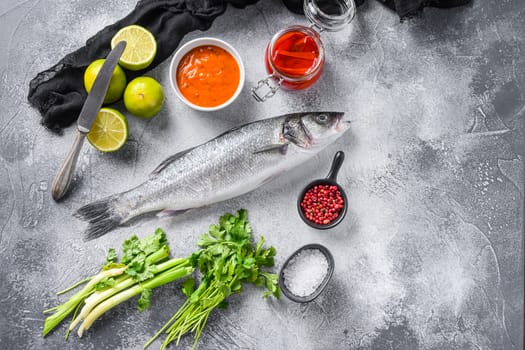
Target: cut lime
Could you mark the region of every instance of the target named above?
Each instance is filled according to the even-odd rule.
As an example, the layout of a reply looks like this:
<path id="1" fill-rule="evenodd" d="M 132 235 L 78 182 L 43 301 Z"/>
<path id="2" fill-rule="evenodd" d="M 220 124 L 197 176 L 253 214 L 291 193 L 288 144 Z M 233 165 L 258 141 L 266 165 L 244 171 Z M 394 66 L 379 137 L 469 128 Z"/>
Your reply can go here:
<path id="1" fill-rule="evenodd" d="M 120 59 L 119 64 L 124 68 L 135 71 L 147 68 L 153 60 L 157 51 L 157 45 L 154 35 L 146 29 L 137 25 L 131 25 L 122 28 L 114 35 L 111 41 L 111 46 L 112 50 L 120 41 L 126 41 L 126 47 Z"/>
<path id="2" fill-rule="evenodd" d="M 111 152 L 120 149 L 124 144 L 128 136 L 128 125 L 125 116 L 117 110 L 110 108 L 102 108 L 99 112 L 87 136 L 88 141 L 97 149 L 103 152 Z"/>

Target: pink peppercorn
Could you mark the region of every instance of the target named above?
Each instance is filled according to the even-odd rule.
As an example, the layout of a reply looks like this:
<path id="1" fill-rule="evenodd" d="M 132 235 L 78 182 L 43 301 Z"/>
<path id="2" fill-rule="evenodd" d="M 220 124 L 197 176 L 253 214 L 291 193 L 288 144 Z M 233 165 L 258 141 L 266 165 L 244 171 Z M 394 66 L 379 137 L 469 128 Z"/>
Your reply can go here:
<path id="1" fill-rule="evenodd" d="M 320 225 L 327 225 L 336 219 L 339 215 L 340 210 L 344 207 L 344 202 L 338 187 L 334 185 L 316 185 L 309 189 L 305 194 L 300 205 L 306 218 L 313 223 Z"/>

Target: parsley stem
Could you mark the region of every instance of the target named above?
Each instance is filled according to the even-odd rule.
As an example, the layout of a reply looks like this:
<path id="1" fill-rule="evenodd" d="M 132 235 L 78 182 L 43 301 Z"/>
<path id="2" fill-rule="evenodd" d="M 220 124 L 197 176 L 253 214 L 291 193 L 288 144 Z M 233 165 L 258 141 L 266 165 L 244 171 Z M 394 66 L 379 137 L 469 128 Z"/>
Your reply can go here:
<path id="1" fill-rule="evenodd" d="M 189 300 L 188 298 L 178 311 L 178 312 L 171 317 L 164 325 L 157 333 L 153 335 L 143 347 L 144 349 L 148 347 L 154 340 L 160 336 L 165 329 L 169 327 L 171 323 L 175 321 L 179 316 L 179 314 L 183 311 L 187 304 L 189 304 Z"/>

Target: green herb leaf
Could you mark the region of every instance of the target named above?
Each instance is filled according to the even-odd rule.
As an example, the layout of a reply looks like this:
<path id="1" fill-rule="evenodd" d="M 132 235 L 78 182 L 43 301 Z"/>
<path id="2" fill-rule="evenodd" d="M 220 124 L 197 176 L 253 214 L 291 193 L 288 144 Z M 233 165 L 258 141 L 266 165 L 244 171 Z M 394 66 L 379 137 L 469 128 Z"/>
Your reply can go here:
<path id="1" fill-rule="evenodd" d="M 139 282 L 141 282 L 149 279 L 154 277 L 155 276 L 155 272 L 157 271 L 155 267 L 151 265 L 146 265 L 143 270 L 142 272 L 137 273 L 134 279 Z"/>
<path id="2" fill-rule="evenodd" d="M 152 260 L 159 257 L 167 256 L 169 253 L 166 236 L 162 229 L 158 228 L 153 234 L 140 239 L 135 235 L 123 243 L 122 249 L 124 253 L 121 261 L 129 267 L 125 271 L 134 281 L 141 282 L 154 277 L 156 271 L 156 267 L 147 261 L 149 256 L 154 257 Z"/>
<path id="3" fill-rule="evenodd" d="M 265 242 L 265 240 L 264 236 L 261 236 L 259 241 L 256 246 L 255 255 L 255 256 L 259 256 L 263 246 Z"/>
<path id="4" fill-rule="evenodd" d="M 96 284 L 94 288 L 98 291 L 109 287 L 113 287 L 115 284 L 115 279 L 112 277 L 106 277 Z"/>
<path id="5" fill-rule="evenodd" d="M 226 236 L 229 236 L 230 231 L 232 227 L 232 218 L 234 222 L 235 221 L 235 217 L 231 214 L 230 213 L 226 213 L 226 214 L 220 217 L 219 220 L 219 224 L 221 228 L 225 230 Z"/>
<path id="6" fill-rule="evenodd" d="M 211 225 L 209 228 L 209 235 L 213 237 L 217 240 L 222 240 L 224 239 L 225 231 L 222 231 L 220 226 L 218 225 Z"/>
<path id="7" fill-rule="evenodd" d="M 278 300 L 280 297 L 280 289 L 278 283 L 278 275 L 276 274 L 261 272 L 261 274 L 265 279 L 265 286 L 269 292 L 275 296 Z M 265 297 L 269 295 L 265 293 L 262 297 Z"/>
<path id="8" fill-rule="evenodd" d="M 223 299 L 224 299 L 231 295 L 231 291 L 229 287 L 225 284 L 224 284 L 220 286 L 220 294 L 222 294 Z"/>
<path id="9" fill-rule="evenodd" d="M 233 292 L 239 293 L 242 292 L 243 288 L 242 283 L 239 281 L 234 281 L 236 282 L 232 285 L 231 290 Z"/>
<path id="10" fill-rule="evenodd" d="M 256 262 L 256 259 L 252 257 L 247 257 L 243 262 L 243 266 L 248 269 L 252 269 L 254 266 Z"/>
<path id="11" fill-rule="evenodd" d="M 227 309 L 227 308 L 229 305 L 229 303 L 225 300 L 221 301 L 217 306 L 218 308 L 223 309 Z"/>
<path id="12" fill-rule="evenodd" d="M 191 295 L 195 290 L 195 281 L 193 278 L 189 278 L 185 280 L 182 285 L 182 291 L 185 296 L 186 294 L 186 297 L 190 297 Z"/>
<path id="13" fill-rule="evenodd" d="M 142 251 L 146 254 L 146 256 L 151 254 L 155 252 L 160 249 L 167 244 L 167 239 L 165 234 L 161 228 L 157 228 L 153 235 L 147 236 L 140 240 L 140 247 Z"/>
<path id="14" fill-rule="evenodd" d="M 115 249 L 113 248 L 109 248 L 107 257 L 106 258 L 106 265 L 108 264 L 115 263 L 118 261 L 118 257 Z"/>
<path id="15" fill-rule="evenodd" d="M 139 245 L 139 241 L 138 236 L 134 235 L 129 238 L 130 239 L 125 240 L 122 246 L 123 255 L 121 259 L 121 263 L 127 264 L 132 261 L 135 256 L 141 252 Z"/>
<path id="16" fill-rule="evenodd" d="M 207 234 L 202 234 L 199 239 L 198 238 L 197 245 L 200 247 L 205 248 L 211 245 L 213 245 L 217 243 L 218 242 Z"/>
<path id="17" fill-rule="evenodd" d="M 141 312 L 148 308 L 149 308 L 152 294 L 152 289 L 144 288 L 139 299 L 137 303 L 139 311 L 141 311 Z"/>
<path id="18" fill-rule="evenodd" d="M 262 249 L 260 250 L 258 255 L 256 255 L 257 264 L 259 265 L 266 266 L 270 266 L 268 267 L 274 266 L 274 256 L 276 255 L 276 251 L 274 247 L 272 246 L 271 246 L 267 249 Z"/>

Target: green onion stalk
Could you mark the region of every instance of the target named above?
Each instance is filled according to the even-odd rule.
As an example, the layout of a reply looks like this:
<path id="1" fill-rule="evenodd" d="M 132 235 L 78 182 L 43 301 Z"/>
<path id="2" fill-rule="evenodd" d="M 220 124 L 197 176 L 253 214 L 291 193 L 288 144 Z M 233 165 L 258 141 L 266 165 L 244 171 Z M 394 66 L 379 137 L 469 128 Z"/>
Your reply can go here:
<path id="1" fill-rule="evenodd" d="M 101 302 L 85 316 L 83 323 L 80 326 L 78 330 L 78 336 L 81 337 L 84 332 L 88 330 L 96 319 L 114 307 L 127 300 L 142 293 L 147 290 L 151 290 L 181 278 L 183 278 L 189 275 L 193 272 L 193 268 L 185 266 L 181 268 L 177 266 L 159 274 L 159 275 L 142 283 L 134 285 L 133 287 L 126 289 Z"/>
<path id="2" fill-rule="evenodd" d="M 69 315 L 73 313 L 72 320 L 65 335 L 66 340 L 71 332 L 79 324 L 78 333 L 79 337 L 89 329 L 96 319 L 117 305 L 135 296 L 141 294 L 138 304 L 140 312 L 149 306 L 151 290 L 191 274 L 194 269 L 188 259 L 174 259 L 166 260 L 169 256 L 169 249 L 165 235 L 159 228 L 155 233 L 140 240 L 134 236 L 124 242 L 123 249 L 124 255 L 119 263 L 114 249 L 109 250 L 106 264 L 102 267 L 102 271 L 96 275 L 89 277 L 56 294 L 63 294 L 81 286 L 85 285 L 82 289 L 73 295 L 64 303 L 44 311 L 44 313 L 54 313 L 45 319 L 42 335 L 45 336 L 55 328 Z"/>
<path id="3" fill-rule="evenodd" d="M 83 289 L 68 299 L 64 304 L 45 310 L 44 313 L 54 312 L 53 314 L 45 319 L 43 331 L 43 336 L 45 336 L 59 324 L 65 318 L 79 306 L 89 295 L 93 293 L 97 284 L 106 278 L 120 275 L 125 272 L 126 266 L 121 268 L 117 268 L 100 272 L 99 274 L 82 281 L 83 282 L 89 281 Z M 66 291 L 63 291 L 56 294 L 62 294 Z"/>

